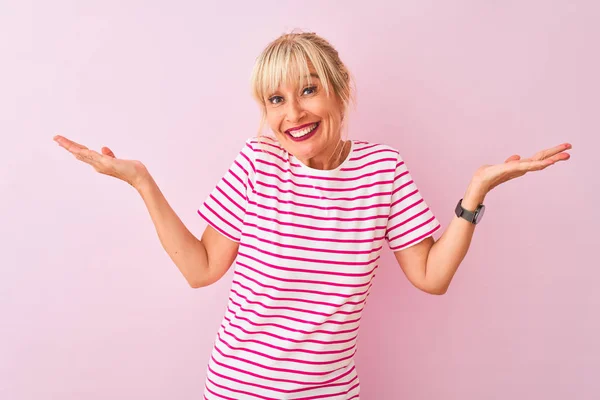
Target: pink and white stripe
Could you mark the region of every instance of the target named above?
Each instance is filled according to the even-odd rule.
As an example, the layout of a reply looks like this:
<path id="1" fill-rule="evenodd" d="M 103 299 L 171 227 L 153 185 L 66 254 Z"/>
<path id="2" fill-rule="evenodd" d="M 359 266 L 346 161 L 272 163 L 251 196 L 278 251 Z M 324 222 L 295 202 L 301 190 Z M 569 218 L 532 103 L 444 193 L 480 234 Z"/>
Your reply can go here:
<path id="1" fill-rule="evenodd" d="M 376 273 L 384 240 L 393 251 L 403 249 L 422 241 L 441 227 L 423 199 L 398 151 L 385 145 L 353 141 L 349 157 L 336 170 L 317 170 L 307 167 L 269 138 L 248 140 L 232 165 L 197 212 L 211 225 L 239 245 L 227 308 L 208 364 L 204 399 L 359 399 L 360 384 L 354 360 L 360 319 Z"/>

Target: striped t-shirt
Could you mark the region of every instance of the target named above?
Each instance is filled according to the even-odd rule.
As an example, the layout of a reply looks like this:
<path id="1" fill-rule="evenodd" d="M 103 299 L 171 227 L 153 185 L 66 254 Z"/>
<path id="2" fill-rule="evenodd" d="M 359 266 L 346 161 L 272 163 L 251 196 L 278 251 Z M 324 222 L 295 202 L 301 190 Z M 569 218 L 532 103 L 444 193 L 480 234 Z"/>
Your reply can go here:
<path id="1" fill-rule="evenodd" d="M 335 170 L 319 170 L 308 167 L 281 147 L 276 139 L 249 139 L 230 168 L 197 212 L 219 232 L 239 244 L 227 308 L 216 337 L 206 373 L 204 399 L 359 399 L 359 380 L 354 360 L 359 322 L 377 269 L 384 240 L 392 250 L 404 249 L 431 236 L 441 225 L 423 199 L 398 151 L 388 146 L 353 140 L 350 153 L 344 162 Z"/>

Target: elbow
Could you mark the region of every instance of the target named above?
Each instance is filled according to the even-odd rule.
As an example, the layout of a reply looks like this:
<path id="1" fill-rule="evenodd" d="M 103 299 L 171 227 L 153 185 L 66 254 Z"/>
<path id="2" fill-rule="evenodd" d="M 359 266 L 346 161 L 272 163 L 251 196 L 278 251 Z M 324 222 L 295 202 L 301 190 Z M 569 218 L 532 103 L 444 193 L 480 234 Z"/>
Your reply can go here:
<path id="1" fill-rule="evenodd" d="M 421 287 L 420 289 L 424 292 L 428 294 L 435 295 L 439 295 L 437 296 L 443 295 L 447 292 L 448 288 L 447 286 L 442 286 L 444 287 Z"/>
<path id="2" fill-rule="evenodd" d="M 200 269 L 196 268 L 180 268 L 183 276 L 186 280 L 190 288 L 196 289 L 211 285 L 213 282 L 211 275 L 206 270 L 205 272 Z"/>
<path id="3" fill-rule="evenodd" d="M 196 277 L 186 276 L 186 280 L 191 289 L 196 289 L 201 288 L 210 285 L 210 281 L 209 283 L 206 279 L 202 279 L 198 277 Z"/>
<path id="4" fill-rule="evenodd" d="M 192 281 L 188 280 L 188 285 L 189 283 L 190 288 L 195 289 L 197 289 L 202 287 L 205 286 L 196 281 Z"/>
<path id="5" fill-rule="evenodd" d="M 432 295 L 439 295 L 437 296 L 443 295 L 445 294 L 447 290 L 443 289 L 444 290 L 434 290 L 426 292 Z"/>
<path id="6" fill-rule="evenodd" d="M 443 287 L 431 288 L 426 292 L 432 295 L 439 295 L 437 296 L 444 295 L 447 291 L 448 287 L 446 286 Z"/>
<path id="7" fill-rule="evenodd" d="M 195 289 L 201 288 L 211 285 L 209 284 L 213 283 L 206 280 L 196 279 L 187 279 L 188 285 L 189 283 L 190 288 Z"/>
<path id="8" fill-rule="evenodd" d="M 417 287 L 424 292 L 428 294 L 435 295 L 443 295 L 447 292 L 450 282 L 437 282 L 432 279 L 423 279 Z"/>

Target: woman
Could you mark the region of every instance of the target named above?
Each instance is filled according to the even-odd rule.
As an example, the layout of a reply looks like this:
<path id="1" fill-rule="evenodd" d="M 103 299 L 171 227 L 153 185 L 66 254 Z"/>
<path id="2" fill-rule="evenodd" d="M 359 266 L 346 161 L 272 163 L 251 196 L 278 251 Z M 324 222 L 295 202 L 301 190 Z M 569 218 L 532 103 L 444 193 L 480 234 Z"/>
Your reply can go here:
<path id="1" fill-rule="evenodd" d="M 200 241 L 190 233 L 170 207 L 146 168 L 140 161 L 117 159 L 112 151 L 104 146 L 100 154 L 58 135 L 55 140 L 79 159 L 93 166 L 96 171 L 122 179 L 136 188 L 144 200 L 163 246 L 192 287 L 205 287 L 222 277 L 235 260 L 235 271 L 226 313 L 217 335 L 207 370 L 204 399 L 358 399 L 360 387 L 354 360 L 359 322 L 378 264 L 385 239 L 411 284 L 430 294 L 444 294 L 468 249 L 474 229 L 484 213 L 483 200 L 490 189 L 509 180 L 569 158 L 569 144 L 563 144 L 523 160 L 515 154 L 499 165 L 485 165 L 477 170 L 456 209 L 456 216 L 437 242 L 431 235 L 441 227 L 419 192 L 398 151 L 389 146 L 342 138 L 352 95 L 351 77 L 334 48 L 324 39 L 312 33 L 285 34 L 269 44 L 257 60 L 252 77 L 253 94 L 274 137 L 258 136 L 247 141 L 232 165 L 197 212 L 209 223 Z"/>

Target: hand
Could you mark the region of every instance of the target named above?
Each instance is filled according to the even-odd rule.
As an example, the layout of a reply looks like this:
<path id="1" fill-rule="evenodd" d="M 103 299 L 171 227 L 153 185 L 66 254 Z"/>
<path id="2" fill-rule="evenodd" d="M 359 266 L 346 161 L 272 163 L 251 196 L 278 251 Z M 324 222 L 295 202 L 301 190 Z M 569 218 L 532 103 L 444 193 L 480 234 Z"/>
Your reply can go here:
<path id="1" fill-rule="evenodd" d="M 573 147 L 569 143 L 565 143 L 552 148 L 540 151 L 530 158 L 521 159 L 519 155 L 513 155 L 507 159 L 503 164 L 491 165 L 485 165 L 479 168 L 476 172 L 473 181 L 487 193 L 498 185 L 513 179 L 524 175 L 528 172 L 541 170 L 560 161 L 565 161 L 570 158 L 570 154 L 565 152 Z"/>
<path id="2" fill-rule="evenodd" d="M 62 136 L 56 135 L 53 140 L 74 155 L 77 159 L 90 165 L 98 172 L 107 175 L 115 177 L 128 183 L 137 189 L 139 185 L 149 174 L 146 168 L 140 161 L 134 160 L 125 160 L 116 158 L 113 152 L 107 147 L 102 147 L 101 154 Z"/>

